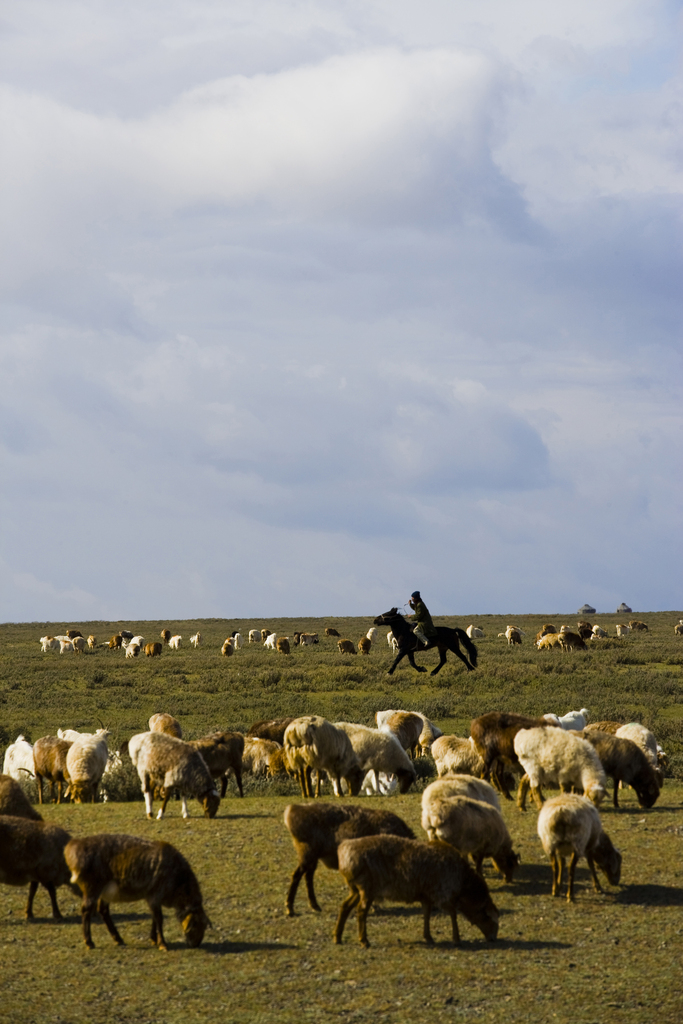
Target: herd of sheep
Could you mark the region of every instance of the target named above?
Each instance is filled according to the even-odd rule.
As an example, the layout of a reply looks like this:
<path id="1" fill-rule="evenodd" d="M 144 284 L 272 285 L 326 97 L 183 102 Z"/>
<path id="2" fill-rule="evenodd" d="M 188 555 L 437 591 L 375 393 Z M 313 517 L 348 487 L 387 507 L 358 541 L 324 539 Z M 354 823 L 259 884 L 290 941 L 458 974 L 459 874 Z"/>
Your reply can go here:
<path id="1" fill-rule="evenodd" d="M 169 796 L 180 796 L 183 817 L 189 816 L 187 799 L 198 799 L 206 817 L 214 818 L 232 774 L 242 795 L 242 771 L 275 775 L 284 771 L 298 779 L 304 799 L 320 795 L 323 784 L 336 796 L 408 791 L 416 780 L 415 758 L 431 753 L 439 776 L 421 794 L 421 824 L 428 840 L 422 843 L 396 814 L 366 804 L 313 800 L 287 806 L 284 816 L 298 859 L 287 893 L 286 912 L 292 915 L 298 884 L 304 877 L 310 906 L 319 911 L 312 880 L 319 861 L 341 873 L 350 890 L 339 911 L 333 939 L 340 943 L 348 915 L 356 908 L 360 942 L 367 947 L 367 914 L 374 901 L 420 902 L 424 910 L 424 940 L 431 943 L 430 916 L 435 908 L 451 914 L 454 943 L 459 941 L 457 914 L 461 914 L 492 941 L 498 934 L 499 916 L 483 876 L 482 863 L 489 857 L 508 883 L 520 861 L 501 813 L 500 796 L 509 799 L 514 776 L 520 776 L 517 801 L 523 811 L 528 790 L 539 808 L 538 835 L 553 868 L 552 894 L 559 894 L 564 862 L 569 858 L 567 899 L 572 900 L 576 862 L 585 856 L 598 891 L 597 866 L 613 885 L 619 883 L 622 857 L 603 830 L 598 809 L 612 778 L 615 807 L 619 785 L 632 787 L 642 808 L 653 807 L 663 784 L 666 757 L 651 732 L 638 723 L 588 722 L 587 708 L 562 717 L 552 714 L 537 718 L 494 711 L 473 720 L 470 737 L 446 736 L 423 714 L 399 710 L 377 712 L 375 727 L 345 722 L 332 723 L 317 715 L 257 722 L 246 733 L 217 732 L 196 741 L 183 740 L 180 723 L 165 712 L 151 717 L 148 731 L 133 736 L 122 750 L 109 754 L 105 728 L 90 735 L 63 729 L 31 746 L 21 736 L 6 752 L 0 784 L 0 883 L 29 887 L 26 915 L 30 919 L 38 884 L 48 890 L 55 919 L 60 919 L 55 890 L 66 883 L 82 895 L 82 925 L 85 944 L 92 948 L 91 917 L 96 909 L 116 943 L 122 942 L 108 908 L 111 903 L 146 899 L 152 915 L 151 939 L 164 950 L 162 906 L 173 907 L 190 946 L 200 945 L 207 925 L 199 884 L 187 860 L 169 844 L 130 836 L 102 834 L 73 840 L 66 830 L 44 822 L 17 782 L 31 773 L 38 780 L 41 803 L 43 780 L 57 790 L 55 800 L 95 801 L 105 776 L 127 757 L 138 772 L 147 816 L 152 818 L 155 795 L 163 801 L 156 817 L 163 818 Z M 543 787 L 560 787 L 560 795 L 544 801 Z"/>

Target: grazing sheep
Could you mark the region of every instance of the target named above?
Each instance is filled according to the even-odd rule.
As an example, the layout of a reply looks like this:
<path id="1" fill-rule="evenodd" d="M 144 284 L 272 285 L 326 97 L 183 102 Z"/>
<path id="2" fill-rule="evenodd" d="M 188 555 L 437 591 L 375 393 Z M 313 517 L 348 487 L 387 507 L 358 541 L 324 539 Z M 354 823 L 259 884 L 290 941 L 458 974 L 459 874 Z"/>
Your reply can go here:
<path id="1" fill-rule="evenodd" d="M 452 773 L 436 780 L 428 785 L 424 791 L 422 799 L 425 806 L 425 800 L 437 799 L 445 799 L 457 796 L 463 796 L 486 803 L 500 811 L 500 802 L 497 792 L 490 784 L 483 780 L 464 773 L 462 774 Z"/>
<path id="2" fill-rule="evenodd" d="M 319 643 L 318 633 L 300 633 L 299 646 L 308 646 L 313 645 Z"/>
<path id="3" fill-rule="evenodd" d="M 156 657 L 161 656 L 163 647 L 161 642 L 155 641 L 146 644 L 144 648 L 145 655 L 148 657 Z"/>
<path id="4" fill-rule="evenodd" d="M 340 639 L 337 641 L 338 649 L 340 654 L 351 654 L 356 655 L 357 652 L 353 642 L 348 639 Z"/>
<path id="5" fill-rule="evenodd" d="M 608 635 L 606 631 L 601 627 L 599 625 L 595 624 L 592 629 L 593 638 L 603 638 Z"/>
<path id="6" fill-rule="evenodd" d="M 625 786 L 629 785 L 635 790 L 640 807 L 649 808 L 654 805 L 660 793 L 660 785 L 654 768 L 643 750 L 632 740 L 616 735 L 591 730 L 582 734 L 595 749 L 607 776 L 613 779 L 614 790 L 613 799 L 615 809 L 618 805 L 619 782 Z"/>
<path id="7" fill-rule="evenodd" d="M 374 626 L 369 628 L 366 634 L 367 639 L 372 643 L 375 643 L 379 632 L 378 628 Z"/>
<path id="8" fill-rule="evenodd" d="M 630 620 L 628 624 L 631 631 L 636 632 L 648 631 L 648 626 L 644 622 L 637 620 Z"/>
<path id="9" fill-rule="evenodd" d="M 70 640 L 60 640 L 60 654 L 69 653 L 74 653 L 74 643 Z"/>
<path id="10" fill-rule="evenodd" d="M 22 817 L 0 816 L 0 883 L 12 886 L 30 885 L 25 915 L 28 920 L 33 920 L 33 900 L 40 884 L 47 890 L 51 902 L 53 918 L 58 921 L 63 920 L 56 899 L 56 888 L 69 882 L 69 873 L 64 857 L 64 849 L 70 838 L 69 833 L 55 825 Z"/>
<path id="11" fill-rule="evenodd" d="M 189 745 L 193 747 L 201 754 L 208 767 L 213 779 L 221 779 L 221 798 L 225 797 L 230 771 L 234 772 L 235 777 L 240 796 L 243 797 L 242 774 L 242 761 L 244 746 L 244 736 L 238 732 L 215 732 L 210 735 L 199 740 L 189 741 Z"/>
<path id="12" fill-rule="evenodd" d="M 499 633 L 498 636 L 506 638 L 509 646 L 517 645 L 522 643 L 522 636 L 526 634 L 517 627 L 510 624 L 503 633 Z"/>
<path id="13" fill-rule="evenodd" d="M 276 650 L 277 635 L 274 631 L 268 635 L 263 645 L 264 647 L 269 649 Z"/>
<path id="14" fill-rule="evenodd" d="M 182 798 L 182 817 L 188 818 L 187 797 L 192 795 L 201 803 L 206 817 L 214 818 L 220 804 L 220 798 L 214 784 L 210 771 L 198 750 L 181 740 L 159 732 L 148 732 L 133 736 L 129 742 L 129 755 L 138 772 L 145 800 L 147 817 L 152 818 L 154 787 L 158 787 L 162 793 L 162 806 L 157 815 L 159 819 L 163 817 L 171 791 L 177 788 Z"/>
<path id="15" fill-rule="evenodd" d="M 164 733 L 178 739 L 182 739 L 182 729 L 179 721 L 168 713 L 156 713 L 150 717 L 148 724 L 150 732 L 159 732 Z"/>
<path id="16" fill-rule="evenodd" d="M 547 633 L 536 641 L 536 645 L 539 650 L 548 650 L 555 647 L 561 647 L 561 639 L 562 633 Z"/>
<path id="17" fill-rule="evenodd" d="M 195 649 L 199 647 L 203 642 L 203 638 L 201 633 L 197 631 L 197 633 L 190 637 L 190 642 Z"/>
<path id="18" fill-rule="evenodd" d="M 120 834 L 99 834 L 71 840 L 64 850 L 65 861 L 71 874 L 71 882 L 79 887 L 83 893 L 82 914 L 84 940 L 87 948 L 94 948 L 91 933 L 92 913 L 97 910 L 115 942 L 122 946 L 123 941 L 111 917 L 109 905 L 115 902 L 132 902 L 145 899 L 152 915 L 151 940 L 162 950 L 168 949 L 163 934 L 162 906 L 173 908 L 182 927 L 187 944 L 194 948 L 200 945 L 209 921 L 203 909 L 200 887 L 190 865 L 183 855 L 169 843 Z"/>
<path id="19" fill-rule="evenodd" d="M 321 771 L 327 772 L 336 784 L 336 795 L 342 796 L 342 778 L 346 781 L 351 795 L 358 795 L 364 776 L 350 740 L 345 732 L 320 716 L 304 716 L 296 719 L 287 726 L 284 736 L 284 747 L 287 760 L 297 775 L 303 796 L 313 797 L 311 774 L 314 769 L 318 775 L 315 795 L 320 796 Z"/>
<path id="20" fill-rule="evenodd" d="M 606 794 L 606 776 L 596 752 L 588 741 L 560 728 L 535 728 L 521 729 L 514 737 L 515 753 L 526 774 L 520 783 L 517 802 L 520 809 L 525 810 L 526 797 L 529 787 L 539 810 L 543 803 L 542 785 L 559 786 L 565 793 L 573 787 L 582 790 L 591 802 L 598 805 Z"/>
<path id="21" fill-rule="evenodd" d="M 482 863 L 485 858 L 490 857 L 507 882 L 511 882 L 520 858 L 513 850 L 512 841 L 499 809 L 488 802 L 466 796 L 448 795 L 448 787 L 442 779 L 426 788 L 422 800 L 422 827 L 427 833 L 430 840 L 438 839 L 450 843 L 465 857 L 472 856 L 477 874 L 482 875 Z"/>
<path id="22" fill-rule="evenodd" d="M 616 736 L 631 740 L 642 749 L 655 772 L 660 788 L 664 783 L 664 775 L 660 761 L 660 750 L 663 754 L 652 732 L 641 724 L 632 722 L 621 726 L 616 732 Z"/>
<path id="23" fill-rule="evenodd" d="M 365 775 L 361 789 L 360 795 L 367 796 L 391 796 L 398 788 L 398 780 L 395 775 L 390 775 L 384 772 L 375 773 L 374 771 L 369 771 Z"/>
<path id="24" fill-rule="evenodd" d="M 580 637 L 584 640 L 590 639 L 592 636 L 593 627 L 592 624 L 586 621 L 579 621 L 577 624 L 577 630 Z"/>
<path id="25" fill-rule="evenodd" d="M 168 643 L 169 649 L 180 649 L 182 641 L 182 635 L 175 635 L 171 637 Z"/>
<path id="26" fill-rule="evenodd" d="M 552 895 L 559 896 L 565 856 L 571 855 L 567 896 L 567 902 L 572 901 L 576 865 L 581 855 L 586 857 L 593 879 L 595 892 L 602 892 L 595 868 L 596 863 L 614 886 L 619 884 L 622 858 L 602 829 L 599 813 L 589 800 L 576 794 L 564 793 L 545 802 L 539 813 L 537 829 L 546 855 L 550 858 L 553 872 Z"/>
<path id="27" fill-rule="evenodd" d="M 74 629 L 66 629 L 66 635 L 68 639 L 72 640 L 78 637 L 83 637 L 81 631 Z"/>
<path id="28" fill-rule="evenodd" d="M 346 839 L 379 834 L 390 834 L 414 840 L 414 833 L 399 816 L 387 811 L 363 808 L 353 805 L 319 803 L 315 804 L 289 804 L 284 811 L 284 822 L 291 835 L 298 858 L 298 864 L 292 876 L 285 904 L 288 916 L 293 916 L 295 896 L 301 879 L 305 877 L 309 904 L 314 911 L 320 912 L 314 889 L 314 876 L 319 859 L 332 871 L 338 868 L 337 847 L 340 842 Z"/>
<path id="29" fill-rule="evenodd" d="M 480 779 L 484 772 L 484 763 L 475 746 L 472 737 L 464 738 L 453 735 L 447 735 L 436 739 L 431 748 L 431 753 L 437 768 L 437 772 L 440 777 L 449 772 L 466 774 Z"/>
<path id="30" fill-rule="evenodd" d="M 284 743 L 284 736 L 286 729 L 295 719 L 291 717 L 288 718 L 261 720 L 253 724 L 248 730 L 247 735 L 259 738 L 271 740 L 277 742 L 281 747 Z"/>
<path id="31" fill-rule="evenodd" d="M 222 656 L 230 657 L 233 653 L 232 638 L 227 638 L 224 642 L 221 648 L 221 652 Z"/>
<path id="32" fill-rule="evenodd" d="M 242 772 L 250 772 L 256 776 L 262 776 L 267 774 L 269 765 L 269 758 L 274 752 L 283 749 L 279 743 L 269 740 L 247 735 L 244 739 L 244 745 L 242 757 Z"/>
<path id="33" fill-rule="evenodd" d="M 66 774 L 69 787 L 69 795 L 74 802 L 79 803 L 89 800 L 94 803 L 97 801 L 98 790 L 101 779 L 107 764 L 108 754 L 107 739 L 109 732 L 100 730 L 96 735 L 82 734 L 71 744 L 66 756 Z"/>
<path id="34" fill-rule="evenodd" d="M 328 637 L 335 637 L 339 638 L 341 635 L 335 628 L 331 627 L 325 627 L 325 635 Z"/>
<path id="35" fill-rule="evenodd" d="M 677 635 L 683 635 L 683 623 L 679 623 L 674 626 L 674 634 Z"/>
<path id="36" fill-rule="evenodd" d="M 276 641 L 276 648 L 278 652 L 284 655 L 290 655 L 290 645 L 288 637 L 279 637 Z"/>
<path id="37" fill-rule="evenodd" d="M 572 632 L 568 630 L 565 631 L 561 630 L 559 636 L 559 644 L 563 652 L 570 652 L 574 650 L 587 650 L 587 646 L 584 639 L 577 633 Z"/>
<path id="38" fill-rule="evenodd" d="M 170 630 L 166 628 L 161 630 L 160 636 L 162 641 L 166 644 L 168 644 L 171 638 L 172 634 Z"/>
<path id="39" fill-rule="evenodd" d="M 33 777 L 34 768 L 33 759 L 33 747 L 22 734 L 6 748 L 3 764 L 3 773 L 18 781 L 25 781 L 27 776 Z"/>
<path id="40" fill-rule="evenodd" d="M 616 624 L 616 633 L 617 637 L 625 637 L 632 631 L 629 625 L 619 623 L 621 624 Z"/>
<path id="41" fill-rule="evenodd" d="M 571 711 L 560 717 L 551 713 L 544 715 L 546 719 L 566 730 L 579 731 L 585 729 L 589 714 L 588 709 L 583 708 L 579 711 Z"/>
<path id="42" fill-rule="evenodd" d="M 442 730 L 427 718 L 427 716 L 420 712 L 408 712 L 402 709 L 394 709 L 392 710 L 378 711 L 375 715 L 375 719 L 378 729 L 395 714 L 416 714 L 422 719 L 423 727 L 419 737 L 419 753 L 423 755 L 428 754 L 434 741 L 443 735 Z"/>
<path id="43" fill-rule="evenodd" d="M 335 943 L 341 943 L 345 923 L 351 911 L 358 905 L 359 940 L 364 947 L 368 947 L 366 924 L 369 909 L 376 899 L 405 903 L 421 902 L 423 909 L 423 934 L 425 942 L 432 944 L 430 921 L 432 909 L 440 909 L 451 914 L 453 944 L 460 945 L 457 914 L 461 913 L 491 941 L 497 938 L 499 916 L 485 883 L 451 845 L 439 841 L 426 843 L 389 835 L 382 835 L 345 840 L 339 844 L 337 852 L 340 872 L 352 890 L 341 906 L 334 934 Z"/>
<path id="44" fill-rule="evenodd" d="M 266 643 L 265 642 L 271 634 L 272 630 L 266 628 L 262 628 L 260 632 L 261 632 L 261 639 L 262 643 Z"/>
<path id="45" fill-rule="evenodd" d="M 379 727 L 381 731 L 394 736 L 402 748 L 414 757 L 417 753 L 424 725 L 422 717 L 415 713 L 410 712 L 396 711 L 384 719 Z"/>
<path id="46" fill-rule="evenodd" d="M 43 820 L 39 812 L 33 807 L 20 784 L 9 775 L 1 774 L 0 779 L 0 815 L 26 818 L 30 820 L 39 821 Z"/>
<path id="47" fill-rule="evenodd" d="M 119 633 L 110 638 L 106 645 L 110 649 L 121 649 L 123 642 L 123 636 Z"/>
<path id="48" fill-rule="evenodd" d="M 33 749 L 34 772 L 38 788 L 39 804 L 43 804 L 43 793 L 42 782 L 44 777 L 50 785 L 50 799 L 55 800 L 54 789 L 56 783 L 57 789 L 57 803 L 61 803 L 65 790 L 68 785 L 67 768 L 67 754 L 73 743 L 55 736 L 46 736 L 37 740 Z"/>
<path id="49" fill-rule="evenodd" d="M 60 650 L 60 641 L 53 637 L 46 635 L 40 639 L 41 647 L 41 652 L 45 653 L 50 650 Z"/>
<path id="50" fill-rule="evenodd" d="M 520 765 L 514 747 L 514 738 L 519 730 L 537 727 L 555 728 L 554 724 L 543 718 L 536 718 L 512 713 L 490 712 L 472 721 L 471 726 L 471 734 L 477 751 L 484 762 L 484 770 L 483 777 L 488 781 L 492 776 L 497 788 L 507 799 L 511 801 L 510 789 L 504 776 L 504 768 L 520 769 Z"/>
<path id="51" fill-rule="evenodd" d="M 77 636 L 72 641 L 72 645 L 73 649 L 76 654 L 83 654 L 88 646 L 86 639 L 81 636 Z"/>
<path id="52" fill-rule="evenodd" d="M 357 724 L 344 722 L 338 722 L 334 725 L 345 732 L 349 738 L 364 775 L 369 771 L 375 771 L 376 789 L 380 789 L 378 776 L 380 772 L 397 777 L 400 792 L 405 794 L 417 778 L 414 766 L 394 735 Z"/>
<path id="53" fill-rule="evenodd" d="M 126 659 L 133 659 L 138 657 L 140 653 L 141 648 L 140 644 L 131 641 L 126 648 Z"/>
<path id="54" fill-rule="evenodd" d="M 294 631 L 292 635 L 293 646 L 299 646 L 302 634 L 300 631 Z"/>
<path id="55" fill-rule="evenodd" d="M 257 643 L 261 642 L 261 634 L 260 630 L 254 629 L 249 629 L 248 639 L 249 643 Z"/>
<path id="56" fill-rule="evenodd" d="M 470 624 L 465 631 L 467 635 L 470 639 L 481 638 L 485 636 L 484 631 L 480 628 Z"/>
<path id="57" fill-rule="evenodd" d="M 359 640 L 358 645 L 358 650 L 360 654 L 365 655 L 369 655 L 372 644 L 371 640 L 366 636 L 364 636 Z"/>

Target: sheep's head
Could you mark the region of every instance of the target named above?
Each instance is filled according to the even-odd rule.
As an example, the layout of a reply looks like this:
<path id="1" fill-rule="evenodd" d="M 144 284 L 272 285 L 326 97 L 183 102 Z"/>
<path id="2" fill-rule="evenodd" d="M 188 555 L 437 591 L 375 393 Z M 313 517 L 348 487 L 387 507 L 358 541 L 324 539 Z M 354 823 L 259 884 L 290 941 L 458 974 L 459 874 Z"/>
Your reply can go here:
<path id="1" fill-rule="evenodd" d="M 187 944 L 193 948 L 198 947 L 202 942 L 206 929 L 211 923 L 203 908 L 190 912 L 182 921 L 182 927 Z"/>
<path id="2" fill-rule="evenodd" d="M 73 780 L 69 783 L 68 792 L 73 803 L 82 803 L 91 799 L 91 786 L 88 781 L 80 780 Z"/>
<path id="3" fill-rule="evenodd" d="M 638 785 L 634 785 L 639 804 L 642 808 L 651 808 L 659 797 L 660 789 L 655 776 L 654 770 L 651 777 L 646 783 Z"/>
<path id="4" fill-rule="evenodd" d="M 214 789 L 204 794 L 200 801 L 204 810 L 205 817 L 210 818 L 214 818 L 220 805 L 220 797 L 217 791 Z"/>
<path id="5" fill-rule="evenodd" d="M 397 773 L 400 794 L 403 794 L 407 792 L 415 780 L 416 778 L 416 774 L 415 770 L 411 765 L 411 769 L 399 769 Z"/>
<path id="6" fill-rule="evenodd" d="M 360 792 L 365 775 L 365 772 L 359 767 L 354 767 L 344 777 L 349 789 L 351 796 L 357 796 Z"/>
<path id="7" fill-rule="evenodd" d="M 510 849 L 493 857 L 494 862 L 499 871 L 503 874 L 506 883 L 511 883 L 515 869 L 521 861 L 521 856 Z"/>
<path id="8" fill-rule="evenodd" d="M 458 910 L 463 913 L 470 923 L 479 929 L 488 941 L 493 941 L 497 938 L 499 923 L 499 913 L 487 890 L 474 892 L 470 890 L 466 895 L 462 893 L 458 901 Z M 482 884 L 485 890 L 485 884 L 482 879 Z"/>

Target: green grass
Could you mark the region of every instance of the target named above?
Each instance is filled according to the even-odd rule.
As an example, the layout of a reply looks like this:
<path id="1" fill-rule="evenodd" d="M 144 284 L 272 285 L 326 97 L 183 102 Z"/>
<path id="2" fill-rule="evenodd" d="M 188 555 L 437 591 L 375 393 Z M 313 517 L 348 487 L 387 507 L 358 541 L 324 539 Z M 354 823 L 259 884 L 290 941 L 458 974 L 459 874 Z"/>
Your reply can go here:
<path id="1" fill-rule="evenodd" d="M 199 951 L 185 948 L 175 918 L 167 916 L 167 955 L 148 946 L 149 916 L 143 903 L 113 909 L 127 946 L 116 948 L 101 923 L 94 926 L 95 951 L 85 951 L 76 898 L 63 888 L 58 897 L 68 922 L 53 925 L 45 892 L 37 894 L 37 923 L 24 922 L 25 890 L 0 887 L 0 1020 L 56 1024 L 120 1022 L 250 1021 L 274 1024 L 284 1021 L 491 1021 L 677 1023 L 683 1018 L 680 972 L 682 942 L 683 742 L 683 639 L 672 635 L 678 612 L 641 615 L 651 631 L 573 655 L 535 651 L 530 640 L 543 621 L 575 623 L 576 616 L 489 616 L 462 618 L 456 624 L 476 623 L 488 634 L 479 642 L 480 668 L 471 674 L 452 656 L 439 677 L 416 676 L 406 663 L 390 680 L 385 672 L 392 659 L 384 637 L 368 658 L 340 656 L 332 640 L 285 657 L 248 645 L 231 659 L 220 658 L 220 645 L 232 629 L 263 625 L 259 622 L 133 623 L 151 640 L 167 625 L 186 639 L 199 627 L 206 641 L 200 650 L 164 651 L 162 658 L 126 662 L 121 652 L 100 651 L 80 657 L 40 653 L 38 637 L 72 625 L 10 624 L 0 627 L 0 741 L 8 742 L 21 730 L 33 740 L 62 726 L 95 728 L 100 717 L 120 740 L 143 728 L 152 712 L 166 709 L 180 718 L 189 737 L 214 727 L 243 728 L 258 718 L 311 712 L 370 723 L 377 708 L 416 708 L 432 716 L 443 728 L 465 734 L 471 718 L 493 708 L 538 713 L 589 707 L 593 718 L 637 718 L 652 728 L 672 759 L 672 774 L 653 810 L 641 811 L 631 790 L 623 794 L 621 811 L 603 806 L 604 827 L 624 855 L 622 885 L 594 895 L 585 863 L 579 867 L 576 904 L 550 898 L 550 870 L 535 832 L 536 811 L 521 814 L 509 803 L 503 812 L 523 861 L 517 878 L 507 887 L 489 866 L 485 875 L 501 914 L 500 941 L 490 945 L 464 921 L 461 949 L 449 945 L 450 921 L 439 915 L 434 921 L 435 949 L 422 945 L 420 908 L 389 905 L 369 919 L 370 951 L 360 949 L 352 916 L 340 948 L 330 938 L 344 887 L 338 875 L 320 867 L 315 879 L 323 914 L 313 915 L 300 888 L 295 919 L 284 917 L 284 897 L 296 857 L 281 818 L 290 784 L 251 783 L 242 802 L 232 787 L 214 822 L 196 816 L 184 823 L 174 802 L 164 822 L 147 822 L 140 802 L 45 808 L 45 817 L 80 835 L 100 831 L 121 831 L 166 838 L 186 853 L 200 880 L 213 927 Z M 268 620 L 280 635 L 301 628 L 322 633 L 326 623 L 356 641 L 372 622 L 364 619 L 329 620 Z M 419 791 L 373 803 L 397 811 L 420 833 Z M 510 649 L 496 636 L 511 621 L 528 631 L 522 648 Z M 119 623 L 73 624 L 104 639 Z M 428 651 L 417 660 L 431 668 L 438 658 Z M 597 618 L 613 634 L 614 615 Z"/>

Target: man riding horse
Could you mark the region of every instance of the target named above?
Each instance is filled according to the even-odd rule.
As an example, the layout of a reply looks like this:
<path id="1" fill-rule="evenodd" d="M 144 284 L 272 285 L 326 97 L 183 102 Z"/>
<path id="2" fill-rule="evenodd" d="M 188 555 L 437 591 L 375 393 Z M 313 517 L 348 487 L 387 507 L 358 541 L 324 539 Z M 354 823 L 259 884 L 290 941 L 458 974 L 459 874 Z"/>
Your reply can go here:
<path id="1" fill-rule="evenodd" d="M 434 646 L 437 638 L 437 630 L 433 623 L 431 616 L 427 608 L 422 599 L 419 591 L 415 591 L 410 595 L 409 604 L 414 612 L 414 617 L 416 624 L 413 630 L 414 636 L 418 638 L 426 648 Z"/>

